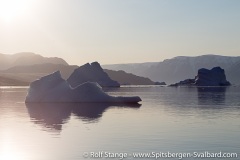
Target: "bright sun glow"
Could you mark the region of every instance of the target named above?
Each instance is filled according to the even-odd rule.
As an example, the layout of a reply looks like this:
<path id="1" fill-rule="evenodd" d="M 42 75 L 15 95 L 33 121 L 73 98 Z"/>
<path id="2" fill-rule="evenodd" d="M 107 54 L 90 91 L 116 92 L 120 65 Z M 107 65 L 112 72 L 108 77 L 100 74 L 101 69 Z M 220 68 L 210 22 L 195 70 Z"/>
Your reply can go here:
<path id="1" fill-rule="evenodd" d="M 0 145 L 0 160 L 25 160 L 24 155 L 17 149 L 16 148 L 13 142 L 11 142 L 10 137 L 6 135 L 6 136 L 3 137 L 4 139 Z"/>
<path id="2" fill-rule="evenodd" d="M 0 0 L 0 21 L 9 22 L 10 22 L 23 15 L 26 14 L 27 10 L 31 7 L 32 0 Z"/>
<path id="3" fill-rule="evenodd" d="M 13 148 L 5 148 L 1 151 L 0 155 L 0 159 L 3 160 L 24 160 L 22 156 L 18 153 L 13 153 L 15 152 L 11 149 Z M 5 146 L 8 147 L 10 146 Z"/>

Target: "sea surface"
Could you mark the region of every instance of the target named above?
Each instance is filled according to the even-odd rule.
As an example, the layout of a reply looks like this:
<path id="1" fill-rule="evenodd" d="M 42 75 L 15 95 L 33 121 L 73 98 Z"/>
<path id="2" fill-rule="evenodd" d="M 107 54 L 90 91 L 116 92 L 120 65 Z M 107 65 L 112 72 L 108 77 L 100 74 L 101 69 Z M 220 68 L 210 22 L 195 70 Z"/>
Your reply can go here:
<path id="1" fill-rule="evenodd" d="M 181 159 L 178 155 L 171 158 L 166 158 L 167 154 L 183 155 L 183 153 L 190 153 L 190 157 L 182 159 L 201 159 L 193 157 L 193 153 L 199 155 L 204 152 L 203 159 L 209 159 L 213 160 L 222 159 L 240 159 L 240 88 L 236 87 L 222 88 L 209 87 L 207 88 L 183 88 L 153 86 L 133 87 L 127 87 L 104 89 L 108 94 L 116 96 L 128 96 L 139 95 L 142 99 L 140 105 L 114 105 L 94 103 L 88 104 L 71 103 L 33 104 L 25 104 L 24 102 L 28 88 L 24 87 L 0 87 L 0 160 L 72 160 L 95 159 L 155 159 L 162 154 L 163 158 L 159 157 L 158 159 Z M 230 155 L 230 152 L 233 156 L 235 152 L 239 158 L 213 158 L 205 157 L 213 154 Z M 135 156 L 141 154 L 145 154 L 143 158 L 136 158 Z M 146 157 L 149 152 L 151 157 Z"/>

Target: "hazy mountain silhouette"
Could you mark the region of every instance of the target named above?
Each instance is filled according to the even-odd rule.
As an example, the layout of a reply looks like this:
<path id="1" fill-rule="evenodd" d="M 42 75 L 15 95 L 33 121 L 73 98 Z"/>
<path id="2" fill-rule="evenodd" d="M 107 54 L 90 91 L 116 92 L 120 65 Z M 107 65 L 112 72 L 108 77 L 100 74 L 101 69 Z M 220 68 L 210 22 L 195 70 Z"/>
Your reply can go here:
<path id="1" fill-rule="evenodd" d="M 22 66 L 39 64 L 50 63 L 55 64 L 59 64 L 68 65 L 68 63 L 64 60 L 60 58 L 54 57 L 44 57 L 40 55 L 34 53 L 28 52 L 21 52 L 23 53 L 12 54 L 14 55 L 5 54 L 1 54 L 0 52 L 0 69 L 3 70 L 16 66 Z"/>
<path id="2" fill-rule="evenodd" d="M 122 85 L 153 85 L 156 83 L 152 81 L 148 78 L 137 76 L 131 73 L 127 73 L 124 71 L 116 71 L 105 69 L 104 70 L 109 76 L 112 79 L 119 82 Z"/>
<path id="3" fill-rule="evenodd" d="M 146 85 L 153 83 L 150 81 L 154 81 L 165 82 L 169 84 L 175 83 L 181 80 L 190 78 L 195 76 L 198 69 L 203 68 L 210 69 L 214 67 L 219 66 L 224 69 L 228 80 L 233 84 L 240 84 L 240 63 L 240 56 L 236 57 L 213 55 L 202 55 L 204 56 L 191 57 L 181 56 L 170 59 L 165 60 L 161 62 L 138 63 L 134 64 L 122 64 L 104 65 L 101 67 L 109 70 L 103 70 L 108 73 L 109 77 L 114 80 L 119 82 L 121 84 L 128 84 L 137 85 L 141 84 Z M 43 76 L 56 71 L 59 70 L 61 71 L 63 78 L 67 79 L 78 66 L 73 66 L 69 65 L 63 60 L 59 58 L 46 58 L 36 54 L 32 53 L 19 53 L 12 55 L 0 54 L 0 77 L 5 78 L 12 79 L 12 81 L 17 80 L 24 82 L 31 82 Z M 135 74 L 133 75 L 127 73 L 129 73 Z M 107 71 L 112 70 L 114 71 Z"/>
<path id="4" fill-rule="evenodd" d="M 46 63 L 44 64 L 37 64 L 29 66 L 16 66 L 3 71 L 1 72 L 3 73 L 20 74 L 18 73 L 25 74 L 38 74 L 39 76 L 44 75 L 46 75 L 54 72 L 59 70 L 61 73 L 61 74 L 65 79 L 69 77 L 73 71 L 75 69 L 79 67 L 75 65 L 68 65 L 58 64 Z M 32 81 L 31 78 L 30 81 Z"/>
<path id="5" fill-rule="evenodd" d="M 232 65 L 226 70 L 229 81 L 230 79 L 233 83 L 237 84 L 240 84 L 240 60 L 237 62 L 233 65 Z"/>
<path id="6" fill-rule="evenodd" d="M 78 66 L 76 65 L 70 65 L 56 64 L 47 63 L 43 64 L 39 64 L 24 66 L 15 66 L 5 70 L 1 71 L 0 72 L 0 77 L 10 79 L 14 82 L 14 79 L 16 83 L 12 83 L 14 84 L 12 85 L 21 85 L 20 81 L 24 82 L 28 85 L 31 82 L 41 77 L 49 74 L 59 70 L 60 71 L 63 78 L 66 79 L 70 77 L 74 70 L 78 68 Z M 118 71 L 104 70 L 112 80 L 118 81 L 121 84 L 143 85 L 151 85 L 155 83 L 150 80 L 150 79 L 138 76 L 121 71 Z M 4 83 L 1 84 L 4 85 Z"/>
<path id="7" fill-rule="evenodd" d="M 170 59 L 165 60 L 161 62 L 146 63 L 130 64 L 119 64 L 107 65 L 103 65 L 103 68 L 107 69 L 116 70 L 123 70 L 129 73 L 133 73 L 133 74 L 145 77 L 149 77 L 152 81 L 163 81 L 169 83 L 175 83 L 181 80 L 190 78 L 195 76 L 195 73 L 199 70 L 197 69 L 203 68 L 210 69 L 216 66 L 220 66 L 221 68 L 225 69 L 227 78 L 231 82 L 236 84 L 240 84 L 240 76 L 237 77 L 235 73 L 239 73 L 240 68 L 238 67 L 240 60 L 240 56 L 238 57 L 223 56 L 215 55 L 201 55 L 203 56 L 189 57 L 185 56 L 181 56 Z M 228 77 L 231 72 L 232 76 Z M 234 69 L 236 71 L 233 71 L 233 67 Z"/>

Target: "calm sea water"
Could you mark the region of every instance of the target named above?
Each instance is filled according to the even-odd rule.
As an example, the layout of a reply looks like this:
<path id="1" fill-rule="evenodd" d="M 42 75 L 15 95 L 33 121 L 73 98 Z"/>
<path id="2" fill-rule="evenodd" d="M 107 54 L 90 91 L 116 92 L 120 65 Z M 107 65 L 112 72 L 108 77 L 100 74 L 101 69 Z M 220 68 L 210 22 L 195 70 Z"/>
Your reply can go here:
<path id="1" fill-rule="evenodd" d="M 26 105 L 24 102 L 27 92 L 27 88 L 14 88 L 2 87 L 0 90 L 0 160 L 72 160 L 93 159 L 90 152 L 98 153 L 102 152 L 119 153 L 128 153 L 128 159 L 156 159 L 154 158 L 134 158 L 133 153 L 169 152 L 174 153 L 202 152 L 207 151 L 212 153 L 219 152 L 229 152 L 238 154 L 238 158 L 229 158 L 232 159 L 239 159 L 240 155 L 240 88 L 235 87 L 225 88 L 181 88 L 159 87 L 125 87 L 118 89 L 108 89 L 105 91 L 112 95 L 120 95 L 124 96 L 139 95 L 142 99 L 141 105 L 119 105 L 97 104 L 30 104 Z M 121 159 L 119 157 L 107 159 Z M 186 159 L 200 159 L 191 157 Z M 83 157 L 83 153 L 86 157 L 88 153 L 88 158 Z M 179 159 L 177 158 L 166 158 L 169 159 Z"/>

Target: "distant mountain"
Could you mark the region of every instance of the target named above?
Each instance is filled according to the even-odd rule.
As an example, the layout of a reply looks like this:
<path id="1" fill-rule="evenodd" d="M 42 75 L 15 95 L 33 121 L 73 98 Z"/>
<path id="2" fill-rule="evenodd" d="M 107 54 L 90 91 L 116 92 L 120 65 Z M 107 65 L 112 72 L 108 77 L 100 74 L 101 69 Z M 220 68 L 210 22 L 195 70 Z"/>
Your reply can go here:
<path id="1" fill-rule="evenodd" d="M 116 71 L 105 69 L 103 70 L 108 74 L 110 78 L 114 80 L 119 82 L 122 85 L 153 85 L 156 83 L 152 81 L 148 78 L 137 76 L 131 73 L 127 73 L 124 71 Z"/>
<path id="2" fill-rule="evenodd" d="M 240 60 L 233 65 L 228 68 L 226 72 L 227 74 L 227 76 L 230 81 L 235 84 L 240 84 Z"/>
<path id="3" fill-rule="evenodd" d="M 46 75 L 54 72 L 59 70 L 60 71 L 63 78 L 67 79 L 71 74 L 74 70 L 75 69 L 79 67 L 75 65 L 71 65 L 57 64 L 46 63 L 44 64 L 38 64 L 27 66 L 16 66 L 8 69 L 1 72 L 0 73 L 15 74 L 33 74 Z"/>
<path id="4" fill-rule="evenodd" d="M 210 69 L 214 67 L 218 66 L 224 69 L 228 80 L 233 84 L 240 84 L 240 56 L 236 57 L 213 55 L 202 55 L 204 56 L 191 57 L 181 56 L 170 59 L 165 60 L 161 62 L 156 62 L 129 64 L 124 64 L 102 65 L 102 68 L 117 71 L 122 70 L 128 73 L 121 72 L 106 71 L 110 78 L 123 84 L 130 83 L 134 85 L 143 84 L 151 84 L 152 81 L 165 82 L 168 84 L 172 84 L 184 79 L 193 78 L 199 69 L 202 68 Z M 29 83 L 36 79 L 48 74 L 52 73 L 60 69 L 63 78 L 67 79 L 70 75 L 78 66 L 72 66 L 67 64 L 67 62 L 60 58 L 48 58 L 32 53 L 19 53 L 12 55 L 0 54 L 0 75 L 3 79 L 3 77 L 15 80 L 17 80 Z M 142 77 L 147 77 L 150 79 L 145 79 Z M 135 74 L 131 76 L 129 73 Z"/>
<path id="5" fill-rule="evenodd" d="M 61 74 L 64 79 L 68 79 L 75 69 L 79 68 L 78 67 L 77 65 L 71 65 L 55 64 L 51 64 L 48 63 L 44 64 L 38 64 L 27 66 L 17 66 L 1 71 L 0 72 L 0 77 L 7 79 L 17 80 L 11 82 L 16 82 L 15 85 L 22 84 L 17 81 L 23 82 L 28 85 L 28 84 L 37 79 L 41 77 L 49 74 L 59 70 Z M 123 71 L 104 70 L 112 80 L 119 82 L 122 86 L 123 84 L 136 85 L 154 85 L 154 82 L 152 81 L 148 78 L 137 76 L 133 74 L 127 73 Z M 2 83 L 3 86 L 6 83 Z"/>
<path id="6" fill-rule="evenodd" d="M 169 84 L 171 83 L 175 83 L 182 80 L 194 77 L 196 72 L 201 68 L 211 69 L 212 68 L 218 66 L 222 68 L 226 71 L 226 75 L 228 79 L 231 83 L 240 84 L 240 77 L 233 73 L 239 73 L 240 68 L 236 66 L 240 63 L 240 56 L 236 57 L 225 56 L 215 55 L 201 55 L 203 56 L 189 57 L 185 56 L 181 56 L 170 59 L 165 60 L 161 62 L 146 63 L 130 64 L 123 64 L 103 65 L 103 69 L 120 70 L 124 70 L 125 72 L 132 73 L 139 76 L 148 77 L 154 81 L 163 81 Z M 231 76 L 228 74 L 232 74 Z"/>
<path id="7" fill-rule="evenodd" d="M 26 52 L 22 52 L 24 53 L 19 53 L 11 55 L 7 54 L 1 54 L 0 52 L 0 70 L 4 70 L 15 66 L 23 66 L 29 65 L 42 64 L 46 63 L 59 64 L 68 65 L 68 63 L 64 60 L 60 58 L 54 57 L 44 57 L 40 55 L 34 53 Z"/>
<path id="8" fill-rule="evenodd" d="M 9 79 L 17 80 L 23 82 L 28 85 L 32 82 L 39 78 L 54 72 L 59 70 L 61 73 L 64 79 L 67 79 L 73 71 L 74 69 L 78 67 L 79 66 L 74 66 L 59 64 L 51 64 L 47 63 L 45 64 L 39 64 L 27 66 L 17 66 L 10 68 L 6 70 L 0 71 L 0 77 L 4 78 Z M 12 85 L 17 85 L 19 84 L 16 80 L 16 83 Z M 1 84 L 4 85 L 4 83 Z"/>
<path id="9" fill-rule="evenodd" d="M 24 86 L 29 85 L 29 83 L 24 81 L 14 79 L 0 76 L 0 86 Z"/>

